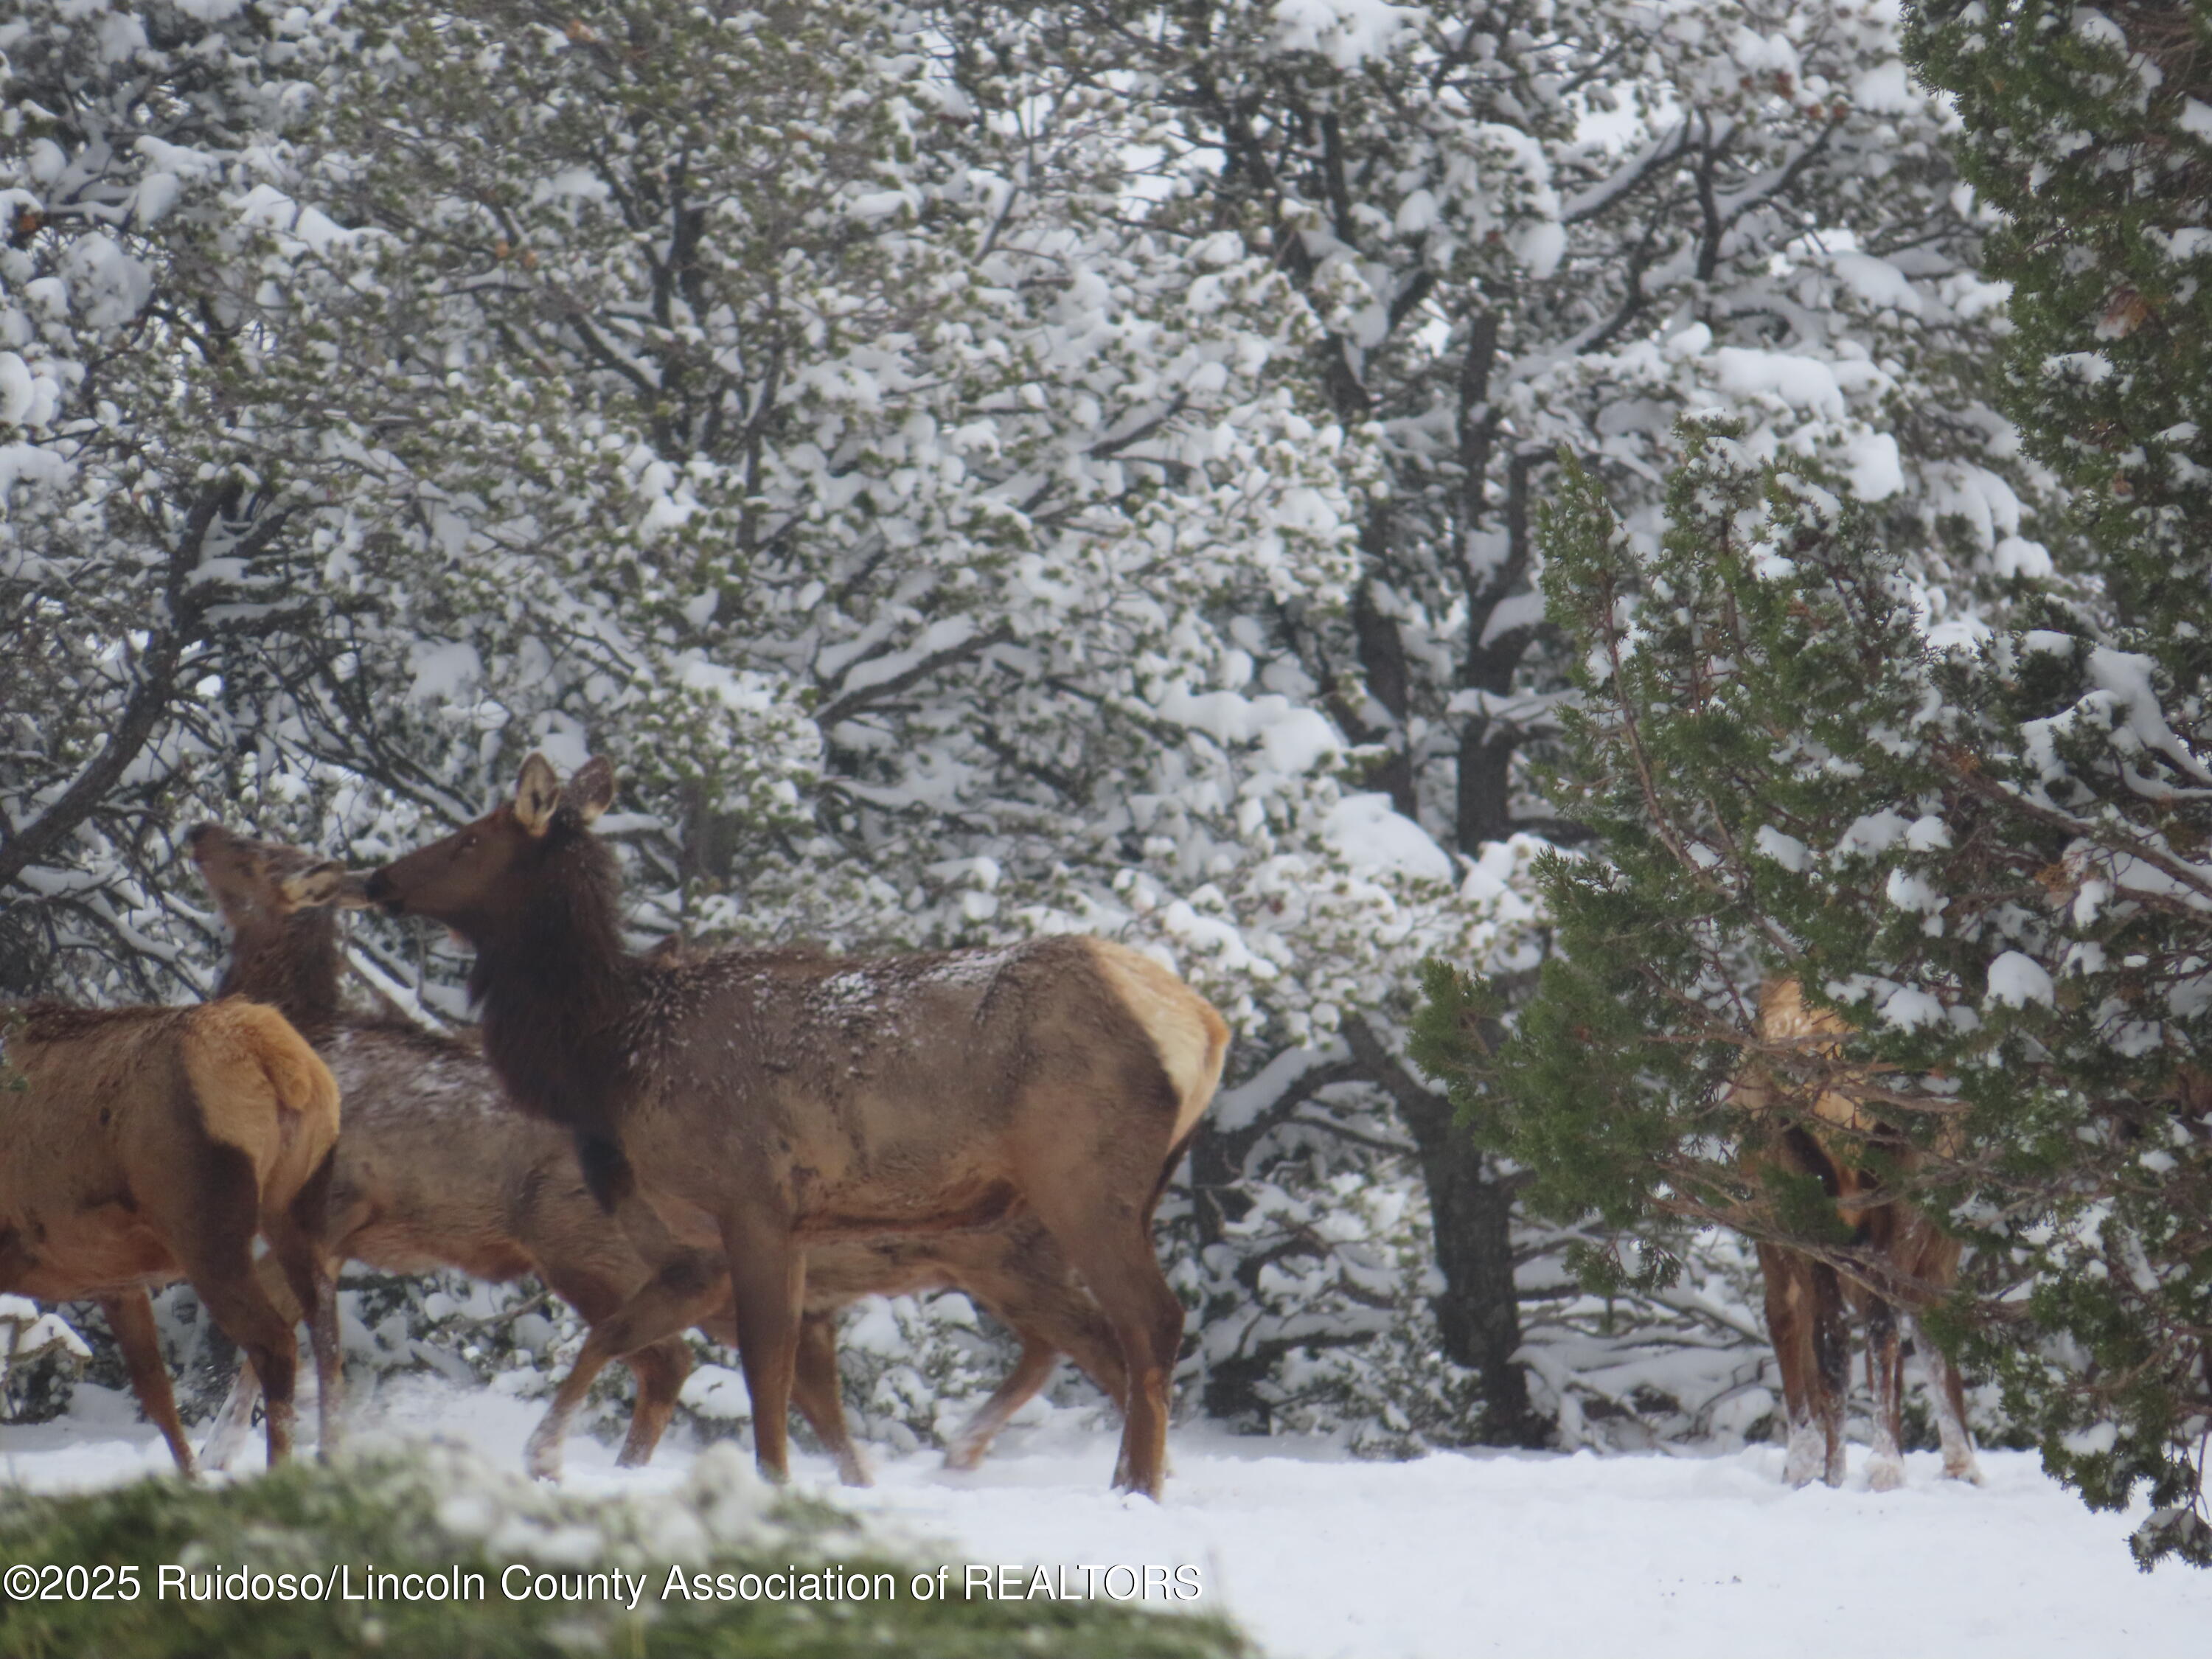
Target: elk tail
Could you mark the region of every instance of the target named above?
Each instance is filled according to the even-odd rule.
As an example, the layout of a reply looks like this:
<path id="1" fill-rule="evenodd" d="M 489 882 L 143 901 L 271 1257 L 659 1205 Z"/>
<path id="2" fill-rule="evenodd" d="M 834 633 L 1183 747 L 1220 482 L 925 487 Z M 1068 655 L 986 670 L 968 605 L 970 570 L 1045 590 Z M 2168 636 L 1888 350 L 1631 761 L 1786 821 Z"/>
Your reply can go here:
<path id="1" fill-rule="evenodd" d="M 338 1085 L 322 1060 L 276 1009 L 231 997 L 198 1008 L 185 1047 L 185 1061 L 207 1130 L 213 1138 L 245 1151 L 252 1158 L 265 1194 L 285 1204 L 325 1162 L 337 1139 L 340 1109 Z"/>

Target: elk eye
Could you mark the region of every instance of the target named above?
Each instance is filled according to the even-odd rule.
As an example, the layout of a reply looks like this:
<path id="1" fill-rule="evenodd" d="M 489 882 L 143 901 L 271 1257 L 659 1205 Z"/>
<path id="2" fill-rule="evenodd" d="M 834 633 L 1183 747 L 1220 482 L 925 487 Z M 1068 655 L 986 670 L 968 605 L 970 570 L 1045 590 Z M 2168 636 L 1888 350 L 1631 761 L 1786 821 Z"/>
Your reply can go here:
<path id="1" fill-rule="evenodd" d="M 465 835 L 460 843 L 460 848 L 463 852 L 472 850 L 477 843 L 477 836 L 473 831 Z"/>

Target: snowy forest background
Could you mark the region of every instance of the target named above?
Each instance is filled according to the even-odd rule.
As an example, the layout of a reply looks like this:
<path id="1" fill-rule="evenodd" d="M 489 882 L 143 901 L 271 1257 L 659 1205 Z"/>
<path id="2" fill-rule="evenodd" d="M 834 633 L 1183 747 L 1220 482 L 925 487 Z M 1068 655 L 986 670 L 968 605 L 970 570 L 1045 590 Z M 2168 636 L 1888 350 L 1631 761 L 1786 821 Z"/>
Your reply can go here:
<path id="1" fill-rule="evenodd" d="M 1539 850 L 1582 844 L 1539 782 L 1568 674 L 1538 593 L 1531 520 L 1571 453 L 1598 477 L 1632 537 L 1656 538 L 1683 413 L 1729 411 L 1751 453 L 1827 466 L 1908 561 L 1936 627 L 2052 568 L 2038 528 L 2054 490 L 1984 398 L 2006 295 L 1975 263 L 1991 222 L 1943 145 L 1955 117 L 1908 76 L 1889 0 L 1278 0 L 1278 3 L 327 3 L 19 0 L 0 30 L 9 90 L 0 140 L 0 994 L 173 1001 L 208 991 L 224 944 L 179 841 L 203 817 L 374 864 L 483 810 L 536 748 L 563 767 L 611 755 L 638 939 L 811 939 L 850 951 L 976 944 L 1079 928 L 1162 947 L 1237 1028 L 1230 1079 L 1163 1212 L 1163 1253 L 1194 1316 L 1181 1406 L 1255 1431 L 1331 1430 L 1378 1454 L 1449 1444 L 1625 1444 L 1765 1433 L 1776 1402 L 1747 1244 L 1704 1232 L 1672 1288 L 1589 1296 L 1562 1265 L 1579 1233 L 1520 1212 L 1521 1170 L 1479 1148 L 1404 1049 L 1425 958 L 1528 982 L 1550 945 L 1529 869 Z M 375 1360 L 548 1388 L 580 1334 L 527 1291 L 367 1279 L 356 1298 Z M 927 1438 L 1008 1357 L 958 1297 L 865 1311 L 847 1330 L 848 1388 L 871 1433 Z M 432 933 L 363 920 L 350 939 L 360 987 L 441 1023 L 465 1018 L 460 953 Z M 17 1413 L 61 1409 L 67 1375 L 25 1369 L 9 1383 Z M 179 1360 L 207 1358 L 183 1291 L 165 1311 Z"/>

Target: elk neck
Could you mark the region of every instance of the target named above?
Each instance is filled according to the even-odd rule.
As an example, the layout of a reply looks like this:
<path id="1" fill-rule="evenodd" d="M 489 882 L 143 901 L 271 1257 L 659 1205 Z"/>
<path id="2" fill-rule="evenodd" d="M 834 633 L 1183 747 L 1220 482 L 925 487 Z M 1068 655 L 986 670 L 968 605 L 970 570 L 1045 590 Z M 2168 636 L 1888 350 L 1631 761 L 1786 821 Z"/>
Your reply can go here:
<path id="1" fill-rule="evenodd" d="M 473 919 L 477 955 L 469 988 L 481 1009 L 485 1054 L 510 1096 L 524 1109 L 585 1135 L 612 1139 L 621 1103 L 617 1097 L 631 1066 L 624 1027 L 635 1002 L 634 964 L 623 948 L 618 921 L 618 880 L 611 854 L 563 809 L 552 827 L 526 900 L 510 914 Z"/>
<path id="2" fill-rule="evenodd" d="M 229 960 L 217 990 L 218 996 L 238 995 L 276 1007 L 295 1027 L 311 1036 L 327 1031 L 338 1018 L 340 1001 L 340 957 L 336 913 L 325 908 L 309 908 L 284 917 L 256 921 L 236 928 Z"/>

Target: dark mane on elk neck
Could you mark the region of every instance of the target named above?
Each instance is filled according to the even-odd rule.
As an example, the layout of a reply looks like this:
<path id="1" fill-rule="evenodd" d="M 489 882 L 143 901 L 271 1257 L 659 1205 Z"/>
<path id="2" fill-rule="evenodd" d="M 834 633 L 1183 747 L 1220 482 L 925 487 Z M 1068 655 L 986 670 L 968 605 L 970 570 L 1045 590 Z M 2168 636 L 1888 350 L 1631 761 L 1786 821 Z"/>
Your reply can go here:
<path id="1" fill-rule="evenodd" d="M 483 912 L 465 927 L 478 953 L 468 984 L 472 1000 L 481 1007 L 484 1051 L 516 1104 L 574 1132 L 587 1177 L 602 1202 L 610 1201 L 623 1170 L 616 1143 L 614 1097 L 635 1062 L 626 1046 L 625 1017 L 635 1005 L 635 981 L 642 969 L 623 948 L 618 919 L 620 878 L 615 859 L 571 805 L 559 807 L 538 848 L 527 897 L 509 914 Z"/>

